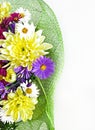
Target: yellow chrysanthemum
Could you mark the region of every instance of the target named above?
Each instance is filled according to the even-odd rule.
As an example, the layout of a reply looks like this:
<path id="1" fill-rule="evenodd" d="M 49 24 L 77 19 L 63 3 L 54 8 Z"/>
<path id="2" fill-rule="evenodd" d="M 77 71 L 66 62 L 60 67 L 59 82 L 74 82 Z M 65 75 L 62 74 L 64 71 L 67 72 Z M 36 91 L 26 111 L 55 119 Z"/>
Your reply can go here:
<path id="1" fill-rule="evenodd" d="M 20 66 L 20 65 L 24 67 L 29 67 L 27 68 L 31 69 L 31 66 L 34 60 L 35 60 L 41 56 L 48 54 L 49 53 L 45 51 L 53 47 L 52 46 L 52 45 L 48 43 L 43 43 L 43 42 L 45 38 L 44 36 L 41 36 L 42 32 L 40 29 L 40 31 L 34 32 L 34 33 L 29 39 L 21 38 L 19 33 L 14 34 L 10 33 L 5 33 L 6 40 L 0 40 L 0 44 L 4 47 L 2 48 L 0 48 L 0 54 L 1 52 L 0 59 L 1 60 L 6 60 L 10 61 L 10 66 L 12 67 L 16 67 Z"/>
<path id="2" fill-rule="evenodd" d="M 13 93 L 12 92 L 9 94 L 8 95 L 8 100 L 1 101 L 3 106 L 3 108 L 6 112 L 7 116 L 10 115 L 8 116 L 12 116 L 13 120 L 16 122 L 21 120 L 23 121 L 27 121 L 28 119 L 30 120 L 32 119 L 33 111 L 35 108 L 35 104 L 37 103 L 37 99 L 30 98 L 24 95 L 22 89 L 20 87 L 15 91 L 17 92 Z"/>
<path id="3" fill-rule="evenodd" d="M 11 7 L 10 3 L 6 2 L 5 1 L 2 5 L 0 2 L 0 24 L 4 18 L 9 16 L 10 11 Z"/>
<path id="4" fill-rule="evenodd" d="M 10 83 L 14 82 L 15 80 L 16 82 L 16 74 L 13 69 L 7 69 L 7 76 L 3 79 L 6 79 L 4 80 Z"/>

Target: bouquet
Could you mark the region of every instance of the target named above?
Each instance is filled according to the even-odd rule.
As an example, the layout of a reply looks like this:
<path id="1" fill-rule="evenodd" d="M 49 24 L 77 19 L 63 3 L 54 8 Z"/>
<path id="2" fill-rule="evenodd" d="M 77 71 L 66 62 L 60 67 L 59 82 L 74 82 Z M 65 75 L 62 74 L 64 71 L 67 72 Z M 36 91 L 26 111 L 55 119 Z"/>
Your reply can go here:
<path id="1" fill-rule="evenodd" d="M 0 3 L 0 116 L 1 126 L 3 126 L 3 124 L 8 128 L 6 129 L 12 128 L 16 129 L 15 128 L 21 123 L 31 122 L 40 118 L 36 118 L 36 114 L 38 114 L 39 106 L 43 102 L 44 105 L 47 104 L 46 106 L 41 105 L 43 106 L 48 119 L 52 127 L 49 129 L 51 130 L 55 129 L 51 118 L 46 107 L 47 106 L 49 106 L 48 100 L 46 92 L 44 88 L 41 81 L 46 81 L 46 79 L 50 79 L 52 76 L 55 70 L 55 63 L 54 61 L 49 54 L 50 50 L 52 50 L 54 45 L 45 41 L 45 35 L 43 35 L 43 29 L 38 29 L 34 22 L 33 22 L 31 13 L 30 13 L 29 9 L 21 7 L 17 8 L 15 11 L 11 12 L 11 11 L 13 7 L 11 3 L 7 2 L 4 2 Z M 43 108 L 41 114 L 43 117 L 44 113 Z M 42 101 L 41 102 L 42 99 L 46 99 Z M 46 122 L 48 122 L 47 120 L 46 118 Z M 40 99 L 41 96 L 41 101 Z"/>

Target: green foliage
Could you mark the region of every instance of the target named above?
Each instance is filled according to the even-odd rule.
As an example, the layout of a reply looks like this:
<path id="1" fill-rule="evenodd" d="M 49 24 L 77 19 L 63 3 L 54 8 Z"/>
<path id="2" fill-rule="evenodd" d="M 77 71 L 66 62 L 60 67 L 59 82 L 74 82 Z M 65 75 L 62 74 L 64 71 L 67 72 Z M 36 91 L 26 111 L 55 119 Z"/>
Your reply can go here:
<path id="1" fill-rule="evenodd" d="M 0 123 L 0 130 L 15 130 L 17 126 L 14 122 L 14 124 L 7 124 L 9 123 L 3 124 L 1 121 Z"/>
<path id="2" fill-rule="evenodd" d="M 13 125 L 13 130 L 54 130 L 54 119 L 53 102 L 54 90 L 56 83 L 60 76 L 59 75 L 61 71 L 63 68 L 64 59 L 63 56 L 64 49 L 63 48 L 63 44 L 61 32 L 56 18 L 54 14 L 50 8 L 42 1 L 44 0 L 6 0 L 9 1 L 11 3 L 13 8 L 12 11 L 15 11 L 17 8 L 22 7 L 27 9 L 31 12 L 32 18 L 37 30 L 40 29 L 44 30 L 43 31 L 43 33 L 46 37 L 45 41 L 52 44 L 53 45 L 53 49 L 50 50 L 50 54 L 49 55 L 53 60 L 54 61 L 56 66 L 54 75 L 48 79 L 42 81 L 37 78 L 36 77 L 35 81 L 38 86 L 40 90 L 40 95 L 38 99 L 39 102 L 38 103 L 34 112 L 33 118 L 31 121 L 23 122 L 18 123 L 16 129 L 15 129 Z M 8 130 L 8 129 L 7 124 L 5 125 L 7 128 L 5 129 L 4 127 L 4 130 Z M 0 124 L 0 126 L 1 128 L 3 124 Z M 1 0 L 0 2 L 4 1 L 5 0 Z M 1 130 L 3 130 L 2 128 Z"/>

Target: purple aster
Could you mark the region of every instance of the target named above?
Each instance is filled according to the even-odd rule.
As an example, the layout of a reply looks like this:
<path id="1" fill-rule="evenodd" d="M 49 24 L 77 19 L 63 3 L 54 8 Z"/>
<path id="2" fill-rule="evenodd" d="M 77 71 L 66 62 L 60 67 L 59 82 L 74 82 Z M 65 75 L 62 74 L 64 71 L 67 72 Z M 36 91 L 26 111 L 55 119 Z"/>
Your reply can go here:
<path id="1" fill-rule="evenodd" d="M 8 93 L 6 89 L 5 88 L 4 84 L 1 82 L 0 83 L 0 93 L 1 99 L 4 99 L 5 98 L 7 93 Z"/>
<path id="2" fill-rule="evenodd" d="M 54 73 L 54 69 L 55 67 L 54 63 L 51 59 L 44 56 L 42 56 L 36 60 L 33 64 L 33 68 L 32 72 L 33 72 L 35 76 L 39 77 L 41 79 L 45 79 L 49 77 Z"/>
<path id="3" fill-rule="evenodd" d="M 27 67 L 24 67 L 20 66 L 14 69 L 17 74 L 18 78 L 18 80 L 21 80 L 21 82 L 26 82 L 26 80 L 27 80 L 31 77 L 32 73 L 32 70 L 29 71 Z"/>

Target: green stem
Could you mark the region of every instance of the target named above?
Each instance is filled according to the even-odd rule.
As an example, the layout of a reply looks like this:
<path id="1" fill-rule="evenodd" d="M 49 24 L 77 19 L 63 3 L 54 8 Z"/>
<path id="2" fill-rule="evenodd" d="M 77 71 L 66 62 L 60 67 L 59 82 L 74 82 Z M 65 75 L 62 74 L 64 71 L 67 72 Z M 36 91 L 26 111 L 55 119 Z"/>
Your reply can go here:
<path id="1" fill-rule="evenodd" d="M 36 77 L 39 84 L 44 94 L 46 102 L 47 102 L 47 107 L 46 114 L 54 130 L 54 125 L 51 119 L 51 118 L 48 113 L 48 101 L 46 93 L 42 84 L 39 78 L 37 77 Z"/>
<path id="2" fill-rule="evenodd" d="M 54 130 L 54 125 L 53 121 L 52 121 L 50 116 L 49 115 L 47 111 L 46 110 L 46 114 L 51 124 L 52 128 L 52 130 Z"/>
<path id="3" fill-rule="evenodd" d="M 47 104 L 48 106 L 48 101 L 46 93 L 42 84 L 39 78 L 37 76 L 37 79 L 42 90 L 44 94 Z"/>

